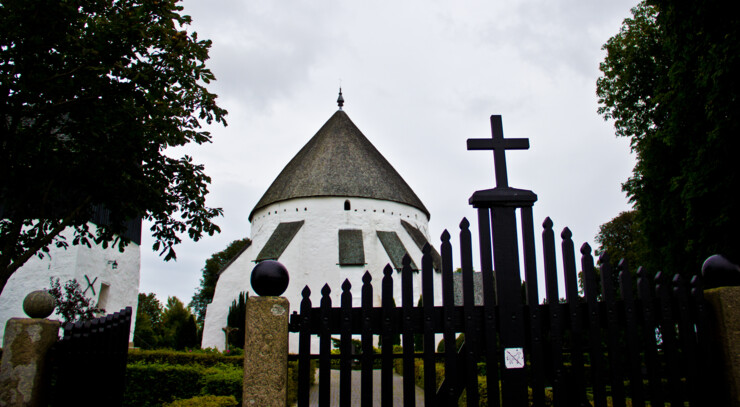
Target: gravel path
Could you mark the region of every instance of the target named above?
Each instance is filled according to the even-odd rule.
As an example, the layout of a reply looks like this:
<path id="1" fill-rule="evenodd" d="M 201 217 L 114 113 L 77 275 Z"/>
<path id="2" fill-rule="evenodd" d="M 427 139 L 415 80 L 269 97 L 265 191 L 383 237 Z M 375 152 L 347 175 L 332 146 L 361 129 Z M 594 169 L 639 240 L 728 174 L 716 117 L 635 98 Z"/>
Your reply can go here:
<path id="1" fill-rule="evenodd" d="M 361 390 L 360 382 L 361 372 L 358 370 L 352 370 L 352 406 L 359 406 L 361 398 L 360 388 Z M 331 370 L 331 387 L 330 406 L 339 406 L 339 370 Z M 394 372 L 393 377 L 394 401 L 393 406 L 403 406 L 403 400 L 402 377 Z M 380 388 L 380 370 L 373 370 L 373 406 L 379 406 L 381 393 Z M 310 406 L 318 406 L 318 377 L 316 383 L 310 390 L 309 403 Z M 424 398 L 423 389 L 415 386 L 416 400 L 416 406 L 424 406 Z"/>

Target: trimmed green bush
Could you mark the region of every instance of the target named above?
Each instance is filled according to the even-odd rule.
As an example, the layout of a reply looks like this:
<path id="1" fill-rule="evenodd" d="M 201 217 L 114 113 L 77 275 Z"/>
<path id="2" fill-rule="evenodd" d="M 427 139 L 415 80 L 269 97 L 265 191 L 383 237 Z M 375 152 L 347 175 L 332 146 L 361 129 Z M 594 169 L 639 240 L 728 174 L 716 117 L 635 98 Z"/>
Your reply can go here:
<path id="1" fill-rule="evenodd" d="M 243 378 L 243 357 L 224 356 L 216 352 L 179 352 L 167 350 L 157 351 L 130 351 L 126 377 L 127 383 L 124 406 L 139 407 L 160 407 L 164 403 L 194 399 L 201 401 L 197 396 L 230 396 L 241 405 Z M 288 400 L 291 405 L 297 400 L 297 382 L 298 376 L 297 361 L 288 362 Z M 314 384 L 315 364 L 313 360 L 310 369 L 310 383 Z"/>
<path id="2" fill-rule="evenodd" d="M 233 396 L 220 396 L 207 395 L 203 396 L 198 396 L 188 399 L 178 400 L 163 405 L 163 407 L 237 407 L 240 405 Z"/>
<path id="3" fill-rule="evenodd" d="M 196 365 L 147 364 L 139 362 L 127 365 L 126 376 L 126 389 L 124 397 L 124 406 L 139 407 L 160 407 L 163 403 L 173 401 L 177 399 L 188 399 L 200 394 L 200 381 L 204 367 Z"/>
<path id="4" fill-rule="evenodd" d="M 224 365 L 204 369 L 203 374 L 199 383 L 201 387 L 200 394 L 206 395 L 227 396 L 234 396 L 240 406 L 242 402 L 243 384 L 243 369 L 240 367 L 235 367 Z"/>
<path id="5" fill-rule="evenodd" d="M 226 356 L 217 351 L 178 351 L 166 349 L 158 350 L 145 350 L 135 349 L 128 352 L 128 362 L 131 363 L 166 364 L 177 365 L 191 365 L 195 364 L 206 367 L 222 364 L 243 367 L 243 356 Z"/>

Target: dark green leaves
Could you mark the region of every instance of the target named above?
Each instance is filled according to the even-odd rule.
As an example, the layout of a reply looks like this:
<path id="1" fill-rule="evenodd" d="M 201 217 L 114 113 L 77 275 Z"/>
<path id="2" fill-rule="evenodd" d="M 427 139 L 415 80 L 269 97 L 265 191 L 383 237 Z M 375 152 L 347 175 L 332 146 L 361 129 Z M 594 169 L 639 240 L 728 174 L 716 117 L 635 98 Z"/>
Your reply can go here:
<path id="1" fill-rule="evenodd" d="M 163 155 L 168 147 L 210 142 L 211 135 L 200 127 L 202 122 L 225 124 L 226 111 L 216 105 L 216 97 L 204 86 L 216 78 L 205 64 L 211 43 L 186 30 L 191 17 L 180 15 L 182 8 L 175 0 L 121 0 L 113 2 L 101 0 L 43 0 L 39 1 L 5 0 L 0 7 L 0 187 L 0 204 L 3 220 L 0 224 L 0 281 L 4 281 L 32 255 L 53 242 L 56 235 L 68 225 L 76 228 L 75 244 L 113 242 L 127 220 L 140 217 L 153 222 L 154 247 L 167 259 L 175 258 L 174 246 L 182 233 L 195 240 L 220 231 L 211 220 L 222 212 L 204 205 L 209 181 L 202 166 L 194 163 L 189 157 L 175 158 Z M 111 211 L 111 223 L 92 232 L 85 227 L 92 205 L 101 205 Z M 126 240 L 115 242 L 122 248 Z"/>

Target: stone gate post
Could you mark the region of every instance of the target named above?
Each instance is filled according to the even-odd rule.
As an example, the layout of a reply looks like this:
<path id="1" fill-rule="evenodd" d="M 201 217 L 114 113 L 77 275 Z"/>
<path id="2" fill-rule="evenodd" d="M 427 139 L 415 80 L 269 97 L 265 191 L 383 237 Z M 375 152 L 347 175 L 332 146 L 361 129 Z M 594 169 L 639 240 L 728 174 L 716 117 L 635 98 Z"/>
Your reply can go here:
<path id="1" fill-rule="evenodd" d="M 733 407 L 740 407 L 740 267 L 720 255 L 709 256 L 702 267 L 705 289 L 703 293 L 708 307 L 711 330 L 710 337 L 711 358 L 714 365 L 711 372 L 706 372 L 713 382 L 714 389 L 708 392 L 715 405 L 725 405 Z"/>
<path id="2" fill-rule="evenodd" d="M 54 299 L 45 290 L 31 292 L 25 299 L 23 305 L 24 310 L 30 318 L 12 318 L 7 322 L 3 342 L 3 352 L 0 364 L 0 406 L 42 406 L 46 405 L 45 397 L 48 393 L 48 367 L 46 361 L 48 352 L 52 345 L 57 342 L 60 322 L 46 319 L 54 310 Z"/>
<path id="3" fill-rule="evenodd" d="M 289 302 L 285 297 L 278 297 L 287 289 L 288 279 L 287 269 L 279 262 L 267 260 L 260 263 L 253 269 L 251 279 L 252 287 L 259 297 L 248 297 L 246 307 L 244 362 L 243 407 L 259 406 L 286 406 L 287 398 L 288 330 Z"/>

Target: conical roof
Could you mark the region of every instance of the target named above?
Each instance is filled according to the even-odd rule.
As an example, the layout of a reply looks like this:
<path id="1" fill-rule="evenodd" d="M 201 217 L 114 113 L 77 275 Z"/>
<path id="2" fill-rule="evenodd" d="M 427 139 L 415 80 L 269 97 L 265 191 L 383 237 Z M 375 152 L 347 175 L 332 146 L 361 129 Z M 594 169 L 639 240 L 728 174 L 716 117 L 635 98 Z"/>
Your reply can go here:
<path id="1" fill-rule="evenodd" d="M 369 198 L 403 203 L 417 208 L 422 211 L 429 217 L 429 212 L 409 186 L 392 166 L 359 130 L 344 111 L 338 110 L 321 128 L 285 167 L 255 206 L 249 217 L 250 221 L 256 211 L 273 203 L 296 198 L 328 196 Z"/>

